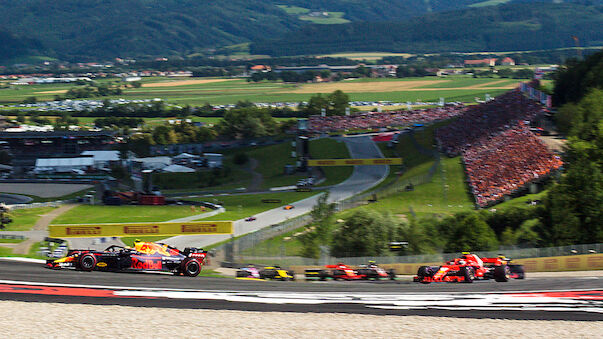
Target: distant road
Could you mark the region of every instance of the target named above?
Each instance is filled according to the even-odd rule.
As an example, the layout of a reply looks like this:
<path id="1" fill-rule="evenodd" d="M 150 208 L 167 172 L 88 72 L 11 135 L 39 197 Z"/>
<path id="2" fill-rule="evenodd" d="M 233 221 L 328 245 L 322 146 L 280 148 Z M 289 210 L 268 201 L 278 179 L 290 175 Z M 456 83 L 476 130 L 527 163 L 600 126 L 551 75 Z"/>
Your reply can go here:
<path id="1" fill-rule="evenodd" d="M 342 200 L 367 190 L 381 182 L 389 174 L 389 166 L 355 166 L 353 173 L 347 180 L 330 188 L 330 201 L 334 202 Z M 296 208 L 289 210 L 285 210 L 281 207 L 256 214 L 257 220 L 248 223 L 242 219 L 234 222 L 235 236 L 242 235 L 308 213 L 317 202 L 319 194 L 292 204 Z M 352 158 L 382 158 L 383 154 L 369 136 L 353 136 L 337 138 L 345 143 Z M 179 236 L 168 238 L 163 242 L 178 247 L 203 247 L 229 239 L 229 235 L 201 235 L 197 236 Z"/>

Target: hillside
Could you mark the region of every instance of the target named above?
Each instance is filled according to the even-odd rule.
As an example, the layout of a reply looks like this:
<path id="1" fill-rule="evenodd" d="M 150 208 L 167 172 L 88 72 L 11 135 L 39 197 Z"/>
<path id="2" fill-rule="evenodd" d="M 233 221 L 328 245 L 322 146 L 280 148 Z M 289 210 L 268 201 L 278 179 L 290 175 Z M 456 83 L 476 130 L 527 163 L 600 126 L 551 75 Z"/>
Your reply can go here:
<path id="1" fill-rule="evenodd" d="M 444 52 L 499 51 L 531 50 L 574 47 L 572 36 L 579 37 L 581 46 L 592 46 L 603 45 L 603 7 L 572 4 L 530 3 L 511 3 L 503 5 L 483 7 L 433 14 L 400 22 L 363 22 L 324 26 L 312 25 L 284 35 L 281 39 L 264 41 L 253 44 L 251 49 L 252 53 L 274 55 L 322 54 L 340 52 L 371 51 L 423 53 Z"/>
<path id="2" fill-rule="evenodd" d="M 430 13 L 477 7 L 470 12 L 496 7 L 478 7 L 502 3 L 531 2 L 536 0 L 279 0 L 132 0 L 128 1 L 110 0 L 66 0 L 58 1 L 36 0 L 0 0 L 0 41 L 5 48 L 0 53 L 0 60 L 27 55 L 43 55 L 71 61 L 97 60 L 116 57 L 181 56 L 236 44 L 264 41 L 255 45 L 254 50 L 278 54 L 314 53 L 315 49 L 332 51 L 349 50 L 390 50 L 403 50 L 409 40 L 415 39 L 415 50 L 426 50 L 433 42 L 429 36 L 425 39 L 416 27 L 421 27 L 422 19 L 400 23 L 400 21 Z M 464 47 L 454 40 L 474 31 L 463 27 L 469 22 L 462 18 L 458 22 L 445 21 L 460 29 L 459 33 L 450 34 L 453 39 L 446 50 Z M 430 28 L 428 34 L 435 35 L 446 26 L 442 24 Z M 350 25 L 308 25 L 312 22 L 332 24 L 351 21 Z M 573 2 L 586 2 L 600 5 L 603 0 L 565 0 Z M 524 27 L 533 28 L 532 18 L 525 18 Z M 486 45 L 477 40 L 467 46 L 476 48 Z M 449 14 L 430 16 L 431 20 L 446 19 Z M 445 40 L 448 36 L 438 36 L 436 40 Z M 467 14 L 465 19 L 473 21 L 473 16 Z M 363 30 L 372 30 L 376 37 Z M 516 35 L 506 40 L 514 41 Z M 507 29 L 503 24 L 498 30 Z M 300 47 L 308 43 L 308 49 Z M 277 45 L 271 47 L 273 39 Z M 565 27 L 571 24 L 561 22 Z M 325 12 L 326 18 L 320 18 Z"/>

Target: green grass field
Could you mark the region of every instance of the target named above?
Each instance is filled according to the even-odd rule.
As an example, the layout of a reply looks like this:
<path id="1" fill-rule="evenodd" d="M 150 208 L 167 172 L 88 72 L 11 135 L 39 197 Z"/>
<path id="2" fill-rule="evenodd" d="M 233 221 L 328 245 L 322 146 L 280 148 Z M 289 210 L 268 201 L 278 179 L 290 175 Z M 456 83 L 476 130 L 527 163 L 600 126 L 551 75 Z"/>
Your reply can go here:
<path id="1" fill-rule="evenodd" d="M 486 93 L 493 96 L 506 91 L 498 89 L 487 89 L 487 83 L 502 80 L 497 78 L 489 79 L 450 76 L 445 78 L 428 77 L 424 78 L 388 79 L 370 79 L 348 80 L 337 83 L 319 84 L 290 84 L 279 82 L 269 82 L 251 83 L 243 79 L 223 79 L 217 82 L 213 79 L 204 78 L 182 79 L 148 78 L 143 81 L 148 84 L 157 83 L 171 84 L 168 86 L 132 88 L 124 89 L 124 93 L 119 96 L 102 98 L 146 99 L 161 98 L 172 104 L 187 104 L 200 106 L 208 102 L 212 104 L 233 104 L 240 100 L 248 100 L 254 102 L 292 102 L 307 101 L 313 93 L 329 93 L 340 87 L 349 95 L 351 100 L 368 101 L 377 101 L 381 100 L 402 102 L 419 100 L 426 101 L 438 101 L 441 96 L 450 101 L 472 101 L 477 96 L 483 98 Z M 67 90 L 74 86 L 65 84 L 49 84 L 45 85 L 10 86 L 10 88 L 0 89 L 0 104 L 8 104 L 21 103 L 26 97 L 35 96 L 39 101 L 52 100 L 61 91 Z M 382 83 L 387 86 L 381 89 L 377 85 L 369 90 L 363 90 L 365 82 Z M 511 84 L 519 81 L 506 79 L 504 83 L 498 83 L 492 87 Z M 393 81 L 405 86 L 398 89 L 391 86 Z M 436 81 L 429 86 L 419 82 L 425 81 Z M 357 83 L 357 88 L 352 91 L 346 90 Z M 416 86 L 408 85 L 413 82 L 418 82 Z M 196 82 L 191 84 L 190 79 Z M 184 83 L 179 81 L 190 81 Z"/>
<path id="2" fill-rule="evenodd" d="M 122 223 L 145 222 L 159 222 L 166 221 L 178 218 L 186 217 L 200 213 L 198 209 L 191 210 L 190 206 L 112 206 L 90 205 L 81 205 L 64 213 L 51 222 L 54 224 L 98 223 Z"/>
<path id="3" fill-rule="evenodd" d="M 321 193 L 317 191 L 311 192 L 285 192 L 258 194 L 240 194 L 236 195 L 196 198 L 193 200 L 201 201 L 205 201 L 222 204 L 227 211 L 210 218 L 212 220 L 236 220 L 244 218 L 275 208 L 279 208 L 283 206 L 312 196 Z M 261 201 L 264 199 L 280 199 L 282 203 L 265 203 Z"/>
<path id="4" fill-rule="evenodd" d="M 52 211 L 56 207 L 39 207 L 41 208 L 20 209 L 11 211 L 9 214 L 14 221 L 7 225 L 5 231 L 26 231 L 31 229 L 42 215 Z"/>
<path id="5" fill-rule="evenodd" d="M 314 140 L 310 141 L 309 152 L 313 159 L 346 158 L 350 157 L 349 152 L 343 141 L 323 138 L 323 139 Z M 342 166 L 338 167 L 321 167 L 326 179 L 320 186 L 327 186 L 337 184 L 347 179 L 353 173 L 353 166 Z"/>
<path id="6" fill-rule="evenodd" d="M 308 21 L 315 24 L 341 24 L 351 22 L 343 17 L 345 12 L 327 12 L 329 16 L 325 17 L 321 17 L 323 16 L 318 17 L 306 15 L 299 15 L 299 19 L 304 21 Z"/>

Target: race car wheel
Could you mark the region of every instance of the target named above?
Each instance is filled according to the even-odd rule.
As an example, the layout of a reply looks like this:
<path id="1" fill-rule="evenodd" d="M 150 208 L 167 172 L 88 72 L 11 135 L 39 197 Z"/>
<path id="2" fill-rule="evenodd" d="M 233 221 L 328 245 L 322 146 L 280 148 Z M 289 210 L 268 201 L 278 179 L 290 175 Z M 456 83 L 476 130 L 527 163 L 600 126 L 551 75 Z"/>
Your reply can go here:
<path id="1" fill-rule="evenodd" d="M 493 275 L 496 282 L 506 282 L 509 280 L 510 276 L 510 271 L 509 266 L 505 265 L 498 265 L 500 266 L 495 266 Z"/>
<path id="2" fill-rule="evenodd" d="M 187 259 L 183 264 L 183 273 L 188 276 L 193 277 L 197 276 L 200 272 L 201 270 L 201 266 L 198 260 L 194 259 Z"/>
<path id="3" fill-rule="evenodd" d="M 247 277 L 248 275 L 249 274 L 245 271 L 237 271 L 236 273 L 236 277 Z"/>
<path id="4" fill-rule="evenodd" d="M 97 263 L 96 257 L 94 255 L 90 254 L 84 254 L 79 258 L 78 265 L 81 270 L 86 271 L 92 271 L 95 267 Z"/>
<path id="5" fill-rule="evenodd" d="M 395 280 L 396 278 L 396 274 L 394 269 L 390 269 L 388 272 L 388 278 L 391 280 Z"/>
<path id="6" fill-rule="evenodd" d="M 324 271 L 321 271 L 319 275 L 320 277 L 320 281 L 326 281 L 327 277 L 329 277 L 329 276 L 328 272 Z"/>
<path id="7" fill-rule="evenodd" d="M 433 276 L 433 271 L 432 273 L 431 267 L 427 266 L 420 266 L 418 270 L 417 275 L 419 279 L 419 283 L 420 282 L 424 284 L 429 284 L 430 282 L 423 279 L 425 277 L 429 277 Z"/>
<path id="8" fill-rule="evenodd" d="M 463 282 L 466 283 L 473 283 L 473 282 L 475 278 L 475 273 L 473 268 L 465 266 L 460 268 L 460 273 L 464 278 Z"/>
<path id="9" fill-rule="evenodd" d="M 510 272 L 511 272 L 513 277 L 516 279 L 525 279 L 525 273 L 524 266 L 522 265 L 509 265 Z"/>

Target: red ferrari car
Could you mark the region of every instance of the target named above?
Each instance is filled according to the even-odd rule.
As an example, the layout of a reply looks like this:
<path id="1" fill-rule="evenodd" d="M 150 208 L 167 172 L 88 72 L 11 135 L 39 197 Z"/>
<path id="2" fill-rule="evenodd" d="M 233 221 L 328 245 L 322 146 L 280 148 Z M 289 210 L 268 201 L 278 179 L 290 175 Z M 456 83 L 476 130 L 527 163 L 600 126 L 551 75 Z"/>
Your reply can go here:
<path id="1" fill-rule="evenodd" d="M 166 244 L 150 242 L 134 241 L 134 248 L 112 245 L 103 251 L 87 250 L 69 250 L 67 256 L 56 260 L 48 259 L 45 267 L 53 269 L 70 268 L 85 271 L 97 270 L 102 271 L 164 271 L 171 272 L 177 275 L 181 274 L 193 277 L 200 273 L 208 252 L 197 248 L 185 248 L 183 252 Z"/>
<path id="2" fill-rule="evenodd" d="M 413 280 L 419 282 L 427 284 L 433 282 L 456 282 L 471 283 L 475 280 L 484 280 L 493 279 L 498 282 L 506 282 L 511 278 L 520 279 L 524 279 L 525 273 L 523 265 L 511 265 L 509 259 L 502 256 L 494 258 L 481 258 L 477 255 L 464 252 L 461 257 L 452 260 L 441 266 L 421 266 Z"/>
<path id="3" fill-rule="evenodd" d="M 336 280 L 356 280 L 363 279 L 363 276 L 357 274 L 356 270 L 353 269 L 349 266 L 342 263 L 338 263 L 337 265 L 325 265 L 326 270 L 324 269 L 309 269 L 305 270 L 305 275 L 306 279 L 319 279 L 323 281 L 329 278 Z"/>

